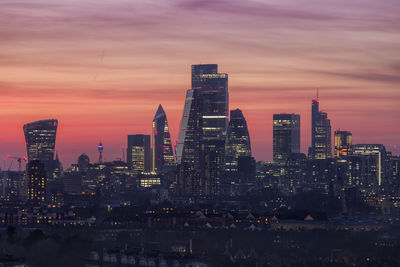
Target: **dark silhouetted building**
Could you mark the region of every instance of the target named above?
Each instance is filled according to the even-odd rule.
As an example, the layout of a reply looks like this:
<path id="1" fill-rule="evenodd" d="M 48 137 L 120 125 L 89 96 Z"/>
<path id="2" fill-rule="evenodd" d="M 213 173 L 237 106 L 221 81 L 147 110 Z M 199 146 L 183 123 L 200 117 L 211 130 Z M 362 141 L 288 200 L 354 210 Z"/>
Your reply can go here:
<path id="1" fill-rule="evenodd" d="M 93 169 L 93 165 L 90 164 L 90 158 L 84 153 L 78 157 L 76 168 L 77 169 L 72 171 L 78 173 L 81 178 L 81 190 L 84 191 L 93 191 L 96 189 L 97 185 L 97 180 L 95 176 L 91 175 L 91 169 Z M 74 182 L 78 183 L 75 179 Z M 98 164 L 101 165 L 103 164 Z"/>
<path id="2" fill-rule="evenodd" d="M 65 192 L 70 194 L 79 193 L 82 191 L 82 175 L 78 172 L 66 172 L 64 175 L 63 180 L 64 184 L 64 190 Z"/>
<path id="3" fill-rule="evenodd" d="M 28 161 L 36 160 L 40 160 L 41 163 L 43 163 L 45 168 L 48 173 L 51 173 L 54 159 L 55 146 L 58 121 L 54 119 L 48 120 L 42 120 L 26 124 L 23 127 L 27 149 Z"/>
<path id="4" fill-rule="evenodd" d="M 296 114 L 273 114 L 273 157 L 274 161 L 279 162 L 284 162 L 288 159 L 291 154 L 296 153 L 300 153 L 300 115 Z"/>
<path id="5" fill-rule="evenodd" d="M 352 151 L 352 133 L 348 131 L 344 131 L 338 130 L 334 132 L 334 142 L 335 148 L 334 152 L 335 154 L 335 158 L 343 158 L 343 156 L 351 155 Z"/>
<path id="6" fill-rule="evenodd" d="M 256 162 L 254 158 L 250 156 L 239 156 L 237 160 L 238 164 L 237 168 L 239 176 L 239 183 L 244 183 L 253 182 L 255 178 L 256 170 Z"/>
<path id="7" fill-rule="evenodd" d="M 311 133 L 312 135 L 311 146 L 309 150 L 309 157 L 312 159 L 325 159 L 331 157 L 331 128 L 330 121 L 327 116 L 327 113 L 319 110 L 319 101 L 317 96 L 317 99 L 312 100 L 312 124 Z"/>
<path id="8" fill-rule="evenodd" d="M 357 160 L 361 163 L 354 166 L 355 170 L 350 171 L 358 171 L 360 179 L 364 179 L 364 186 L 372 188 L 374 191 L 378 188 L 375 186 L 381 186 L 385 178 L 386 148 L 381 144 L 357 144 L 352 146 L 352 154 L 351 161 Z"/>
<path id="9" fill-rule="evenodd" d="M 315 160 L 310 159 L 307 161 L 306 174 L 304 185 L 306 188 L 325 193 L 328 193 L 331 184 L 337 182 L 337 169 L 336 160 L 331 158 L 327 158 L 325 159 L 313 159 Z"/>
<path id="10" fill-rule="evenodd" d="M 152 123 L 152 161 L 153 172 L 161 172 L 166 171 L 170 169 L 175 165 L 175 161 L 173 153 L 171 140 L 170 135 L 167 118 L 165 113 L 160 103 Z"/>
<path id="11" fill-rule="evenodd" d="M 127 140 L 128 144 L 127 149 L 127 161 L 128 169 L 133 171 L 136 174 L 146 171 L 147 172 L 151 170 L 151 158 L 150 139 L 150 135 L 138 134 L 136 135 L 129 135 Z"/>
<path id="12" fill-rule="evenodd" d="M 242 156 L 251 157 L 251 151 L 250 138 L 246 120 L 240 108 L 235 110 L 231 110 L 230 115 L 230 119 L 227 131 L 226 144 L 226 152 L 225 169 L 227 173 L 236 172 L 238 163 L 238 157 Z"/>
<path id="13" fill-rule="evenodd" d="M 218 195 L 219 186 L 221 175 L 220 168 L 222 163 L 221 162 L 222 158 L 218 153 L 217 151 L 210 151 L 205 155 L 204 166 L 204 172 L 202 172 L 203 178 L 203 182 L 202 186 L 204 186 L 204 188 L 202 188 L 202 195 L 207 196 L 205 197 L 210 197 Z"/>
<path id="14" fill-rule="evenodd" d="M 50 167 L 51 172 L 49 173 L 48 174 L 47 178 L 48 182 L 57 181 L 62 177 L 63 171 L 63 166 L 60 160 L 59 159 L 58 153 L 56 153 L 56 158 L 52 161 L 52 165 Z"/>
<path id="15" fill-rule="evenodd" d="M 140 187 L 147 187 L 160 186 L 161 184 L 161 179 L 160 175 L 154 172 L 143 172 L 138 175 L 138 182 Z"/>
<path id="16" fill-rule="evenodd" d="M 1 185 L 1 195 L 3 200 L 10 201 L 18 201 L 20 197 L 21 198 L 26 195 L 26 191 L 24 195 L 23 188 L 23 184 L 24 180 L 22 177 L 23 173 L 19 171 L 13 171 L 7 170 L 9 171 L 1 171 L 0 173 Z"/>
<path id="17" fill-rule="evenodd" d="M 78 172 L 83 173 L 87 173 L 89 169 L 90 162 L 90 158 L 84 153 L 80 155 L 77 162 L 78 166 Z"/>
<path id="18" fill-rule="evenodd" d="M 280 180 L 280 186 L 282 193 L 288 195 L 297 193 L 298 188 L 304 185 L 305 175 L 307 164 L 307 158 L 305 154 L 301 153 L 292 153 L 287 159 L 283 165 L 283 169 L 282 176 Z"/>
<path id="19" fill-rule="evenodd" d="M 33 159 L 28 162 L 26 169 L 27 169 L 28 188 L 27 186 L 28 191 L 27 196 L 28 201 L 35 204 L 40 204 L 46 201 L 46 182 L 47 184 L 46 175 L 46 171 L 44 165 L 41 161 L 36 159 Z"/>

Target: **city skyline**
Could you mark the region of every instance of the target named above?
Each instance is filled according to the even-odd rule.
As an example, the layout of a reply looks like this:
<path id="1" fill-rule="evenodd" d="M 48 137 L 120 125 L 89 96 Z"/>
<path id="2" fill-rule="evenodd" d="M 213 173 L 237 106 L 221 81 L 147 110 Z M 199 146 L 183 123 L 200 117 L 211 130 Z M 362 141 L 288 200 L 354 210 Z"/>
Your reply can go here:
<path id="1" fill-rule="evenodd" d="M 70 158 L 66 160 L 61 159 L 60 161 L 64 164 L 64 167 L 68 168 L 70 164 L 76 164 L 78 157 L 82 154 L 89 154 L 90 162 L 95 163 L 98 161 L 99 154 L 98 147 L 98 142 L 94 142 L 97 143 L 94 148 L 91 148 L 87 151 L 83 151 L 79 153 L 76 158 Z M 304 145 L 309 143 L 311 146 L 311 140 L 310 136 L 303 136 L 305 126 L 309 128 L 310 128 L 311 124 L 311 119 L 310 124 L 306 126 L 302 125 L 300 128 L 301 136 L 300 149 L 300 153 L 307 155 L 308 151 L 311 148 Z M 103 161 L 124 160 L 128 156 L 125 156 L 125 151 L 128 147 L 128 143 L 126 141 L 121 147 L 119 154 L 115 151 L 115 147 L 110 147 L 115 153 L 115 158 L 110 158 L 110 154 L 103 159 Z M 399 155 L 399 152 L 396 145 L 392 146 L 388 146 L 383 142 L 374 142 L 376 143 L 366 141 L 368 142 L 352 142 L 355 144 L 383 144 L 390 151 L 395 155 Z M 254 157 L 258 161 L 264 161 L 262 160 L 273 161 L 273 134 L 270 135 L 272 145 L 271 149 L 272 150 L 265 154 L 272 154 L 266 158 L 260 158 Z M 128 133 L 125 137 L 131 135 L 151 135 L 152 131 L 151 126 L 149 131 L 137 133 L 135 132 Z M 178 134 L 173 134 L 177 137 L 175 139 L 170 138 L 173 144 L 174 154 L 178 141 Z M 25 124 L 30 124 L 48 120 L 53 122 L 53 120 L 57 121 L 57 119 L 45 119 L 32 122 L 28 122 Z M 334 138 L 334 131 L 340 131 L 343 129 L 339 127 L 336 129 L 331 131 L 331 135 L 332 141 Z M 14 154 L 6 153 L 6 159 L 13 160 L 12 155 Z M 60 141 L 56 141 L 56 146 L 54 151 L 54 155 L 59 154 L 59 150 L 57 150 L 57 143 Z M 333 148 L 333 141 L 331 150 L 333 158 L 335 152 Z M 290 115 L 294 113 L 283 112 L 279 114 L 285 114 Z M 271 125 L 273 121 L 273 116 L 277 114 L 271 114 Z M 4 168 L 10 163 L 5 161 L 4 162 Z M 314 104 L 315 97 L 310 101 Z M 302 118 L 302 120 L 308 121 L 308 118 Z M 16 165 L 11 169 L 15 169 L 18 167 Z M 253 133 L 249 130 L 250 137 Z M 235 108 L 231 108 L 230 111 L 235 110 Z M 351 128 L 345 130 L 351 131 Z M 121 152 L 121 149 L 124 149 L 124 152 Z M 307 134 L 311 135 L 311 131 Z M 25 143 L 25 151 L 26 149 L 26 141 Z M 319 90 L 315 88 L 316 92 Z M 157 106 L 160 107 L 161 103 Z M 312 113 L 310 112 L 310 118 Z M 102 144 L 101 140 L 99 144 Z"/>
<path id="2" fill-rule="evenodd" d="M 173 1 L 174 4 L 115 1 L 111 4 L 97 3 L 93 10 L 93 1 L 54 4 L 44 0 L 34 5 L 3 1 L 1 5 L 2 30 L 0 84 L 2 112 L 1 117 L 3 130 L 0 136 L 0 157 L 4 162 L 8 154 L 15 156 L 27 155 L 21 125 L 33 121 L 54 118 L 60 121 L 56 147 L 62 162 L 67 166 L 85 152 L 93 163 L 97 157 L 97 146 L 100 141 L 104 144 L 104 161 L 122 158 L 121 148 L 126 149 L 126 134 L 150 134 L 153 114 L 158 104 L 162 104 L 168 116 L 171 135 L 174 145 L 177 139 L 186 90 L 190 87 L 190 65 L 200 63 L 218 63 L 230 78 L 230 109 L 239 108 L 245 112 L 252 142 L 254 155 L 257 160 L 272 160 L 272 113 L 299 113 L 302 119 L 302 137 L 301 152 L 306 153 L 310 143 L 310 100 L 316 96 L 315 88 L 320 88 L 320 100 L 332 123 L 332 132 L 339 129 L 353 132 L 353 143 L 383 143 L 390 152 L 397 143 L 400 130 L 399 112 L 398 43 L 399 8 L 394 1 L 362 1 L 363 5 L 341 1 L 332 6 L 308 1 L 304 6 L 289 0 L 267 4 L 254 1 L 244 4 L 234 0 L 228 6 L 219 1 L 204 1 L 203 6 L 192 2 Z M 205 23 L 205 29 L 198 29 L 194 26 L 201 21 Z M 292 27 L 301 21 L 301 27 Z M 232 16 L 240 19 L 232 22 Z M 97 33 L 89 35 L 95 28 Z M 79 40 L 79 47 L 73 44 Z"/>
<path id="3" fill-rule="evenodd" d="M 315 267 L 400 267 L 400 92 L 400 0 L 394 0 L 167 0 L 64 0 L 0 0 L 0 266 L 83 267 L 118 266 L 201 267 L 224 266 Z"/>

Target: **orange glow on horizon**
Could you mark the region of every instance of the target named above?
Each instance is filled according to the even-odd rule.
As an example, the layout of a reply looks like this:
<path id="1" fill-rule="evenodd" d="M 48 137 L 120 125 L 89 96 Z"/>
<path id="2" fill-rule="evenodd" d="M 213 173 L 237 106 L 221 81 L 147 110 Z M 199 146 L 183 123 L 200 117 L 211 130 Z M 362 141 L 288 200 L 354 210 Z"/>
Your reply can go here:
<path id="1" fill-rule="evenodd" d="M 338 128 L 353 132 L 353 143 L 383 143 L 390 152 L 396 144 L 399 148 L 400 124 L 400 62 L 400 44 L 399 5 L 391 1 L 368 0 L 361 5 L 343 0 L 336 1 L 334 5 L 313 2 L 312 10 L 308 1 L 283 0 L 273 1 L 268 5 L 258 1 L 243 1 L 233 0 L 228 6 L 216 1 L 201 5 L 194 1 L 165 3 L 157 1 L 137 1 L 117 0 L 110 2 L 100 2 L 92 0 L 73 0 L 55 4 L 51 0 L 19 1 L 4 0 L 0 4 L 0 121 L 2 128 L 0 135 L 0 158 L 6 159 L 8 155 L 26 156 L 25 142 L 21 126 L 25 123 L 42 119 L 57 118 L 59 122 L 56 149 L 65 168 L 85 152 L 94 162 L 98 157 L 97 146 L 100 140 L 104 143 L 104 161 L 122 158 L 121 147 L 126 147 L 127 134 L 151 133 L 151 121 L 160 102 L 167 113 L 173 145 L 177 139 L 186 90 L 190 87 L 190 64 L 218 63 L 220 72 L 229 73 L 230 109 L 241 108 L 248 122 L 253 151 L 257 160 L 272 159 L 272 114 L 284 112 L 301 114 L 301 149 L 305 154 L 310 143 L 311 101 L 319 88 L 320 109 L 327 112 L 332 124 L 332 132 Z"/>

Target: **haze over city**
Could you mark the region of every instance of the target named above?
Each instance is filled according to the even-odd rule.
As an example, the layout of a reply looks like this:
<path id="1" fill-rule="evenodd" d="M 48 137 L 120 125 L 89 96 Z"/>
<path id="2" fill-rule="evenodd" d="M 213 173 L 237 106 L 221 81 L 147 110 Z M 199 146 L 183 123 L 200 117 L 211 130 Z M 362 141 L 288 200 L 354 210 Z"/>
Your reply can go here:
<path id="1" fill-rule="evenodd" d="M 27 155 L 22 127 L 26 123 L 37 120 L 55 118 L 59 123 L 56 149 L 62 162 L 69 167 L 83 151 L 96 160 L 98 142 L 103 141 L 105 161 L 122 157 L 121 148 L 126 148 L 126 135 L 137 133 L 150 133 L 152 119 L 159 103 L 163 105 L 167 115 L 173 144 L 177 139 L 186 91 L 190 86 L 190 68 L 191 64 L 218 63 L 220 72 L 229 73 L 230 109 L 241 108 L 246 117 L 249 128 L 253 154 L 257 160 L 272 160 L 272 114 L 283 112 L 301 114 L 301 152 L 306 153 L 310 144 L 311 114 L 310 105 L 318 87 L 323 110 L 328 112 L 332 123 L 332 130 L 343 129 L 353 131 L 353 143 L 382 143 L 395 154 L 400 132 L 400 33 L 400 8 L 397 1 L 337 1 L 330 3 L 315 1 L 169 1 L 59 1 L 41 0 L 34 3 L 27 1 L 2 1 L 0 5 L 0 103 L 1 109 L 0 158 L 5 160 L 7 154 L 20 156 Z"/>

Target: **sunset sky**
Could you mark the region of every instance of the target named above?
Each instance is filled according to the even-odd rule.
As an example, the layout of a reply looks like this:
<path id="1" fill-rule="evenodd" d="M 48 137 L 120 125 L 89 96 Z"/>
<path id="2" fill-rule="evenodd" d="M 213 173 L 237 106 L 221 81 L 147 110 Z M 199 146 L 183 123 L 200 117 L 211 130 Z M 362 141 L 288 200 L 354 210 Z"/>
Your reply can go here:
<path id="1" fill-rule="evenodd" d="M 339 129 L 353 131 L 353 143 L 384 143 L 390 152 L 400 145 L 400 0 L 338 0 L 332 1 L 310 0 L 165 0 L 61 0 L 0 0 L 0 165 L 2 169 L 9 165 L 6 155 L 26 156 L 26 150 L 22 128 L 23 124 L 36 120 L 55 118 L 59 120 L 56 149 L 65 168 L 75 162 L 83 151 L 95 162 L 97 157 L 97 143 L 103 141 L 105 161 L 121 158 L 128 134 L 150 133 L 152 119 L 160 102 L 166 111 L 174 144 L 177 137 L 186 91 L 190 86 L 190 65 L 202 63 L 218 63 L 220 72 L 229 73 L 230 109 L 241 108 L 248 122 L 254 155 L 257 160 L 270 160 L 272 156 L 272 114 L 284 112 L 301 114 L 302 152 L 306 153 L 310 142 L 310 117 L 311 101 L 319 87 L 321 106 L 331 119 L 332 131 Z"/>

